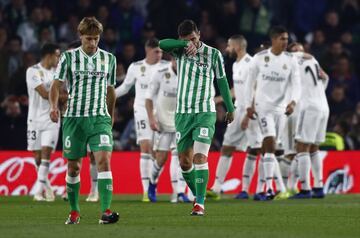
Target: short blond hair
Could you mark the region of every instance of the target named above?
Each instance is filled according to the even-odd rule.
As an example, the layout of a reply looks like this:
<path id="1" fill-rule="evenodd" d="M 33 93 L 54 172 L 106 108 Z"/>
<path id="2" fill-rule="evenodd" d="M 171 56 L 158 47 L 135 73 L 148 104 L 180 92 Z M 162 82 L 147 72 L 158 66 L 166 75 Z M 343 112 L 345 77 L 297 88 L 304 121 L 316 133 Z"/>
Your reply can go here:
<path id="1" fill-rule="evenodd" d="M 78 31 L 80 34 L 81 35 L 100 35 L 103 31 L 103 27 L 101 23 L 94 17 L 84 17 L 81 21 L 78 26 Z"/>

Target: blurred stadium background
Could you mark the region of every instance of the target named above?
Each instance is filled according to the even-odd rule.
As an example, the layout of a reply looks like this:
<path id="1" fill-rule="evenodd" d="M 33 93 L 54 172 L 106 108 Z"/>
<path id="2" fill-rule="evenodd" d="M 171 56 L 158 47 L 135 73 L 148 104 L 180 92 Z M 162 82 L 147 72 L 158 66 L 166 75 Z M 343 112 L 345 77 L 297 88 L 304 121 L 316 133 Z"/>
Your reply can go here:
<path id="1" fill-rule="evenodd" d="M 121 84 L 130 63 L 144 57 L 144 43 L 146 39 L 155 36 L 159 38 L 176 37 L 177 23 L 186 18 L 194 19 L 200 27 L 201 39 L 206 43 L 219 49 L 224 53 L 228 37 L 234 34 L 244 34 L 249 43 L 249 53 L 253 54 L 261 44 L 268 41 L 267 32 L 272 25 L 282 24 L 290 30 L 291 41 L 303 42 L 306 50 L 315 56 L 330 77 L 330 83 L 327 92 L 330 108 L 330 119 L 328 125 L 329 136 L 328 144 L 335 149 L 356 150 L 360 148 L 360 85 L 358 76 L 360 72 L 360 5 L 359 0 L 207 0 L 64 0 L 0 0 L 0 132 L 0 150 L 26 150 L 26 135 L 27 97 L 25 77 L 26 68 L 38 62 L 40 47 L 47 42 L 57 42 L 65 50 L 68 44 L 78 38 L 76 29 L 79 22 L 84 16 L 96 16 L 104 26 L 100 47 L 115 54 L 117 58 L 117 85 Z M 130 94 L 118 100 L 114 130 L 115 150 L 137 151 L 133 117 L 134 89 Z M 221 145 L 225 127 L 223 120 L 225 111 L 223 105 L 217 105 L 218 119 L 216 126 L 216 133 L 211 150 L 218 150 Z M 225 56 L 227 72 L 231 71 L 232 61 Z M 232 84 L 231 73 L 228 73 L 229 83 Z M 60 141 L 58 149 L 62 146 Z"/>

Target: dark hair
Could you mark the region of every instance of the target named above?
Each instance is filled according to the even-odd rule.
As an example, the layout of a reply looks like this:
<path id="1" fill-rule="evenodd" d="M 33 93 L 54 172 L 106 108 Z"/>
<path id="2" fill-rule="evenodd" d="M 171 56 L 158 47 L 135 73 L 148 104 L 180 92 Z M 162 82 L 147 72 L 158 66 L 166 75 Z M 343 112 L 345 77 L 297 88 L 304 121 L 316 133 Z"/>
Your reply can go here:
<path id="1" fill-rule="evenodd" d="M 59 45 L 51 43 L 46 43 L 41 49 L 41 58 L 42 58 L 49 54 L 54 54 L 56 50 L 60 49 Z"/>
<path id="2" fill-rule="evenodd" d="M 270 29 L 269 34 L 270 38 L 273 38 L 279 36 L 281 34 L 286 33 L 288 32 L 286 28 L 283 26 L 274 26 Z"/>
<path id="3" fill-rule="evenodd" d="M 193 32 L 198 32 L 198 30 L 197 26 L 194 21 L 187 19 L 185 20 L 179 24 L 178 29 L 178 34 L 180 37 L 189 35 L 190 34 Z"/>
<path id="4" fill-rule="evenodd" d="M 159 40 L 156 38 L 152 38 L 148 39 L 145 43 L 145 47 L 154 48 L 160 47 L 159 46 Z"/>
<path id="5" fill-rule="evenodd" d="M 68 49 L 72 49 L 77 48 L 81 46 L 81 41 L 80 40 L 76 40 L 71 42 L 70 42 L 68 46 Z"/>

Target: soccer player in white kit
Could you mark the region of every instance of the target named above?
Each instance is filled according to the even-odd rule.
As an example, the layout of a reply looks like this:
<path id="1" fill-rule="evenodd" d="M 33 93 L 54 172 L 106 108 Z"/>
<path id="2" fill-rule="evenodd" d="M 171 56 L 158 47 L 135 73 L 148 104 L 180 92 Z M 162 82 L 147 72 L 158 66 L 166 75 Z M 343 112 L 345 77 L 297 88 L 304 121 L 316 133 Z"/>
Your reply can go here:
<path id="1" fill-rule="evenodd" d="M 37 180 L 39 184 L 38 189 L 35 193 L 34 198 L 35 201 L 54 201 L 55 197 L 48 179 L 51 152 L 56 148 L 58 139 L 60 123 L 56 123 L 52 122 L 49 116 L 50 111 L 49 96 L 49 92 L 55 69 L 59 61 L 60 53 L 60 46 L 53 44 L 45 44 L 41 50 L 41 61 L 38 63 L 28 68 L 26 72 L 26 81 L 29 98 L 29 105 L 27 123 L 27 136 L 28 150 L 34 152 L 35 161 L 38 167 L 37 176 Z M 42 195 L 45 190 L 45 197 Z"/>
<path id="2" fill-rule="evenodd" d="M 137 142 L 140 146 L 141 155 L 140 160 L 140 169 L 143 191 L 143 202 L 149 202 L 148 193 L 147 193 L 149 185 L 150 172 L 153 162 L 152 151 L 153 131 L 150 127 L 149 121 L 146 110 L 145 105 L 146 92 L 147 92 L 149 83 L 153 73 L 157 70 L 159 66 L 163 66 L 166 62 L 161 61 L 162 55 L 162 51 L 159 47 L 159 41 L 155 38 L 151 38 L 145 44 L 145 50 L 146 54 L 145 59 L 132 63 L 129 67 L 123 83 L 115 89 L 116 97 L 120 97 L 124 95 L 135 85 L 134 117 L 137 138 Z"/>
<path id="3" fill-rule="evenodd" d="M 173 57 L 170 64 L 170 62 L 162 67 L 154 73 L 149 84 L 149 88 L 146 95 L 146 109 L 148 114 L 150 126 L 155 133 L 154 143 L 155 159 L 151 171 L 149 188 L 148 192 L 148 196 L 151 202 L 156 202 L 156 184 L 161 171 L 168 157 L 168 152 L 176 149 L 175 113 L 176 109 L 177 85 L 178 81 L 176 71 L 176 62 Z M 186 183 L 182 178 L 178 157 L 173 155 L 171 159 L 170 172 L 171 180 L 176 199 L 172 198 L 172 202 L 182 201 L 187 202 L 191 202 L 184 193 L 186 187 Z"/>
<path id="4" fill-rule="evenodd" d="M 298 62 L 300 66 L 301 83 L 302 91 L 302 96 L 299 103 L 299 112 L 296 127 L 296 132 L 295 136 L 297 156 L 296 154 L 295 159 L 297 161 L 301 186 L 301 191 L 297 194 L 291 197 L 292 199 L 305 198 L 324 198 L 323 187 L 323 171 L 322 160 L 319 154 L 319 144 L 325 141 L 326 130 L 329 114 L 329 108 L 325 92 L 328 82 L 328 76 L 321 68 L 315 58 L 305 59 L 298 57 Z M 304 50 L 301 44 L 296 43 L 289 49 L 293 52 L 299 52 L 301 54 Z M 311 194 L 310 179 L 310 171 L 311 167 L 314 178 L 314 187 Z M 294 55 L 298 55 L 298 53 L 294 53 Z"/>
<path id="5" fill-rule="evenodd" d="M 221 155 L 217 167 L 215 181 L 210 191 L 207 191 L 207 196 L 215 199 L 216 200 L 220 199 L 221 186 L 224 182 L 227 173 L 231 165 L 233 153 L 236 150 L 245 151 L 249 147 L 243 168 L 242 191 L 234 198 L 241 199 L 248 199 L 248 188 L 256 166 L 256 158 L 260 151 L 262 139 L 260 129 L 257 123 L 248 119 L 246 115 L 245 98 L 245 86 L 249 76 L 249 69 L 251 65 L 251 61 L 252 57 L 246 52 L 247 48 L 247 40 L 241 35 L 232 35 L 228 41 L 228 45 L 226 50 L 229 56 L 236 59 L 232 66 L 233 82 L 232 94 L 236 97 L 236 109 L 234 121 L 227 126 L 221 151 Z"/>
<path id="6" fill-rule="evenodd" d="M 271 200 L 274 196 L 272 182 L 274 175 L 276 142 L 278 142 L 284 129 L 286 115 L 291 115 L 300 96 L 300 75 L 297 62 L 292 54 L 285 52 L 288 42 L 288 34 L 286 28 L 279 26 L 275 26 L 270 30 L 271 48 L 258 53 L 253 57 L 253 61 L 248 82 L 246 97 L 247 112 L 248 118 L 255 119 L 256 115 L 262 134 L 263 140 L 262 144 L 263 156 L 263 165 L 266 182 L 266 198 Z M 287 195 L 285 186 L 280 187 L 280 197 L 286 197 Z M 256 84 L 256 90 L 253 89 Z M 255 92 L 255 97 L 252 96 Z"/>

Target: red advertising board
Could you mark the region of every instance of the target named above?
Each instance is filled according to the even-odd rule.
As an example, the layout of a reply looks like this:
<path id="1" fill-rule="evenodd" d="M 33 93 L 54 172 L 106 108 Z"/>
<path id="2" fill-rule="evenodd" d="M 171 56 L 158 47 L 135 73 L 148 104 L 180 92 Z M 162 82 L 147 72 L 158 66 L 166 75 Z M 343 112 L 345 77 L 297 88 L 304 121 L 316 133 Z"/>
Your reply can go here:
<path id="1" fill-rule="evenodd" d="M 0 151 L 0 195 L 21 195 L 32 194 L 34 190 L 36 182 L 36 167 L 31 153 L 24 151 Z M 325 190 L 329 192 L 342 193 L 360 193 L 360 151 L 350 151 L 346 152 L 320 152 L 324 160 L 324 172 Z M 142 192 L 139 168 L 139 152 L 114 152 L 112 158 L 111 164 L 114 181 L 114 194 L 138 194 Z M 57 152 L 52 155 L 51 161 L 49 178 L 57 194 L 62 194 L 65 190 L 66 161 L 62 157 L 61 152 Z M 241 189 L 242 166 L 245 158 L 245 153 L 235 153 L 231 168 L 227 176 L 224 189 L 229 193 L 238 193 Z M 84 158 L 81 174 L 81 194 L 87 194 L 90 188 L 89 165 L 89 159 Z M 159 180 L 158 189 L 158 193 L 171 193 L 171 188 L 169 172 L 169 160 Z M 219 153 L 213 151 L 209 156 L 210 179 L 209 186 L 213 184 L 217 162 L 219 157 Z M 257 172 L 250 187 L 250 193 L 254 192 Z"/>

